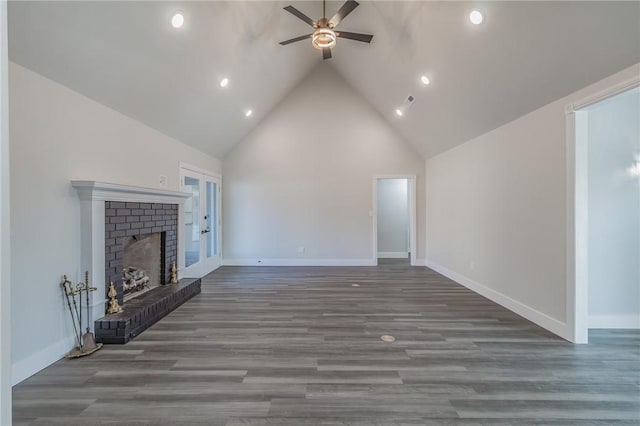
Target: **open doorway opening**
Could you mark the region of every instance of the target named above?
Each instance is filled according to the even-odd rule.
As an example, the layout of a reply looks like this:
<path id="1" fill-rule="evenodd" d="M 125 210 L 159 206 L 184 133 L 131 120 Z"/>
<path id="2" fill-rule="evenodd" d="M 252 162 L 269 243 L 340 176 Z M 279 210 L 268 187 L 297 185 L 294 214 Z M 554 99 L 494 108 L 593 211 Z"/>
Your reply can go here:
<path id="1" fill-rule="evenodd" d="M 403 176 L 377 176 L 374 180 L 374 256 L 376 264 L 396 264 L 415 265 L 415 177 L 410 175 Z"/>
<path id="2" fill-rule="evenodd" d="M 640 88 L 634 88 L 580 108 L 575 113 L 576 170 L 575 179 L 575 232 L 576 280 L 575 331 L 576 341 L 587 343 L 589 329 L 603 328 L 612 329 L 640 329 Z"/>

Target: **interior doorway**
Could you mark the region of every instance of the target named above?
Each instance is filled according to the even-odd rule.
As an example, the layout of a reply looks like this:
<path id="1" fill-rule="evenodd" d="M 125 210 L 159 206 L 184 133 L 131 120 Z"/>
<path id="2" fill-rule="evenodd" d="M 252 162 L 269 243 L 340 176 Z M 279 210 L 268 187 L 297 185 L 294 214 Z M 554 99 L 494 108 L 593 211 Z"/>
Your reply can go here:
<path id="1" fill-rule="evenodd" d="M 576 342 L 588 343 L 588 329 L 601 328 L 640 328 L 640 87 L 635 87 L 577 108 L 574 116 L 575 144 L 575 306 L 575 327 L 574 334 Z"/>
<path id="2" fill-rule="evenodd" d="M 375 264 L 384 263 L 415 265 L 416 261 L 415 244 L 416 239 L 415 232 L 416 205 L 415 200 L 415 175 L 394 175 L 392 176 L 375 176 L 374 181 L 373 238 L 374 242 L 373 253 Z"/>

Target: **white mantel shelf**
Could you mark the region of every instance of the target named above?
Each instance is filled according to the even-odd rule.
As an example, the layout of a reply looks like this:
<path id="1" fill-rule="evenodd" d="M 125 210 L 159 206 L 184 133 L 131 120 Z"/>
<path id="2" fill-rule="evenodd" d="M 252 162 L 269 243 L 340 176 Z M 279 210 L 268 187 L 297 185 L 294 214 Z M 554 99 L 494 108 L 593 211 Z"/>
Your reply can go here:
<path id="1" fill-rule="evenodd" d="M 185 192 L 125 185 L 97 181 L 81 180 L 72 180 L 71 183 L 73 187 L 77 189 L 80 200 L 87 201 L 118 201 L 168 203 L 182 204 L 188 198 L 192 196 L 192 194 Z"/>

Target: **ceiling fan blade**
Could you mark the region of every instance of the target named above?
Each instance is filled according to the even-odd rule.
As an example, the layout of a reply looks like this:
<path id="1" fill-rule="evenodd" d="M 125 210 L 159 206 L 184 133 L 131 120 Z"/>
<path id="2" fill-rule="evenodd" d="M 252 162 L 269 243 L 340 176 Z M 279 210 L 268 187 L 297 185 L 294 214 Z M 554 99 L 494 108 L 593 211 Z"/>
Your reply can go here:
<path id="1" fill-rule="evenodd" d="M 347 0 L 343 5 L 329 21 L 332 27 L 336 27 L 342 20 L 356 8 L 360 4 L 354 0 Z"/>
<path id="2" fill-rule="evenodd" d="M 323 60 L 326 59 L 330 59 L 332 56 L 331 52 L 331 48 L 326 47 L 322 49 L 323 55 Z"/>
<path id="3" fill-rule="evenodd" d="M 337 37 L 349 39 L 363 42 L 370 43 L 373 37 L 373 35 L 364 34 L 340 31 L 336 31 L 335 33 Z"/>
<path id="4" fill-rule="evenodd" d="M 312 34 L 308 34 L 306 35 L 305 35 L 293 38 L 279 43 L 281 45 L 285 45 L 299 41 L 311 38 Z"/>
<path id="5" fill-rule="evenodd" d="M 304 21 L 311 26 L 315 26 L 315 22 L 310 18 L 306 15 L 294 7 L 290 5 L 286 7 L 283 9 L 287 11 Z"/>

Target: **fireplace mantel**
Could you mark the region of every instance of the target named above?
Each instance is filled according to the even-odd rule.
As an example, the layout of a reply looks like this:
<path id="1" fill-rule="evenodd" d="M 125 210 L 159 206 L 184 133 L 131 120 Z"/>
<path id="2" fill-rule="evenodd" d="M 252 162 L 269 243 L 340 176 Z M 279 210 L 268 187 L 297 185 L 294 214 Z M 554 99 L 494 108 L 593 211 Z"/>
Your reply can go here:
<path id="1" fill-rule="evenodd" d="M 72 180 L 71 183 L 73 187 L 77 189 L 79 198 L 84 201 L 110 201 L 172 203 L 180 204 L 193 194 L 185 192 L 133 186 L 96 181 L 82 180 Z"/>
<path id="2" fill-rule="evenodd" d="M 90 284 L 98 289 L 93 294 L 91 325 L 97 319 L 103 317 L 106 296 L 105 291 L 105 201 L 110 201 L 130 203 L 157 203 L 182 205 L 192 194 L 184 192 L 141 187 L 87 180 L 72 180 L 70 185 L 77 190 L 80 203 L 80 237 L 81 241 L 80 254 L 80 263 L 81 271 L 89 271 Z M 182 213 L 182 209 L 178 208 L 179 218 Z M 178 253 L 182 242 L 178 241 Z M 178 273 L 180 277 L 180 268 Z"/>

